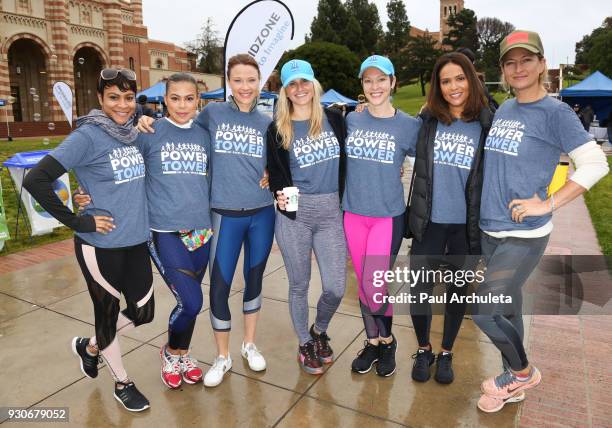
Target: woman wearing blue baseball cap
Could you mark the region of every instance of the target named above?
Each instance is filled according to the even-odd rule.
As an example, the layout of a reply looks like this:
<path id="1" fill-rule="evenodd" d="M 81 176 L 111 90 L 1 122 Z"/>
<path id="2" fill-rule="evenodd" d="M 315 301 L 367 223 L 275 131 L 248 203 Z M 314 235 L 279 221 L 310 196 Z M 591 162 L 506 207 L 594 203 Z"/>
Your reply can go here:
<path id="1" fill-rule="evenodd" d="M 478 295 L 510 296 L 513 302 L 509 305 L 500 304 L 482 305 L 474 308 L 473 320 L 501 352 L 505 370 L 497 376 L 485 380 L 481 385 L 482 395 L 478 403 L 479 409 L 486 412 L 498 412 L 506 403 L 516 401 L 516 397 L 539 384 L 542 378 L 540 371 L 529 361 L 523 344 L 522 287 L 539 262 L 545 250 L 552 228 L 553 212 L 581 195 L 608 173 L 608 165 L 604 154 L 590 135 L 585 131 L 576 115 L 568 105 L 548 96 L 544 84 L 547 74 L 543 45 L 538 34 L 530 31 L 518 30 L 508 35 L 500 44 L 500 65 L 504 81 L 516 97 L 503 103 L 497 111 L 485 145 L 484 180 L 480 213 L 481 245 L 487 268 L 484 281 L 478 288 Z M 562 152 L 568 153 L 576 167 L 575 172 L 561 189 L 549 196 L 547 190 Z"/>
<path id="2" fill-rule="evenodd" d="M 414 156 L 420 121 L 394 108 L 391 103 L 391 92 L 396 83 L 394 67 L 389 59 L 378 55 L 369 56 L 362 64 L 359 74 L 365 96 L 368 102 L 368 109 L 361 113 L 350 113 L 347 118 L 348 135 L 346 142 L 347 166 L 346 189 L 343 196 L 344 226 L 348 247 L 358 281 L 359 299 L 367 337 L 364 347 L 352 363 L 352 370 L 359 373 L 367 373 L 376 363 L 376 373 L 381 376 L 390 376 L 396 371 L 395 356 L 397 342 L 391 331 L 392 319 L 392 305 L 386 301 L 387 293 L 385 287 L 376 287 L 373 280 L 375 272 L 389 270 L 399 250 L 403 238 L 405 203 L 400 171 L 406 155 Z"/>
<path id="3" fill-rule="evenodd" d="M 346 129 L 342 113 L 322 107 L 320 101 L 322 89 L 315 77 L 311 65 L 306 61 L 295 59 L 284 64 L 281 70 L 281 79 L 283 86 L 280 90 L 275 119 L 269 127 L 267 135 L 267 151 L 270 189 L 278 201 L 275 230 L 275 235 L 287 269 L 289 284 L 289 306 L 293 325 L 299 341 L 298 360 L 302 368 L 309 374 L 323 374 L 323 363 L 332 363 L 334 356 L 326 330 L 344 294 L 346 278 L 346 246 L 342 223 L 340 203 L 344 182 L 345 159 L 344 144 Z M 311 276 L 311 255 L 314 251 L 321 273 L 322 292 L 317 305 L 316 319 L 309 329 L 308 289 Z M 286 205 L 290 190 L 299 197 L 297 208 Z"/>

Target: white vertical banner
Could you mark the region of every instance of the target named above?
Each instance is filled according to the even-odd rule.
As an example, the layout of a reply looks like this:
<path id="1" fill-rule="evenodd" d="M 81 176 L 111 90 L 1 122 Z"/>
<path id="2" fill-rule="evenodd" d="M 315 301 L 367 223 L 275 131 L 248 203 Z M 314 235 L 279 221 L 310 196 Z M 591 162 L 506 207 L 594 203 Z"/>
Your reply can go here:
<path id="1" fill-rule="evenodd" d="M 236 16 L 232 22 L 226 35 L 224 55 L 225 71 L 230 57 L 239 54 L 249 54 L 256 60 L 259 65 L 261 73 L 261 90 L 283 54 L 287 49 L 294 35 L 294 21 L 291 12 L 287 6 L 279 0 L 256 0 L 243 8 Z M 227 100 L 231 92 L 226 78 L 225 91 L 225 97 Z"/>
<path id="2" fill-rule="evenodd" d="M 54 228 L 62 226 L 62 224 L 41 207 L 39 203 L 22 187 L 23 180 L 29 169 L 14 167 L 8 167 L 10 174 L 15 184 L 15 188 L 21 191 L 21 199 L 31 225 L 32 236 L 40 235 L 52 232 Z M 62 202 L 72 211 L 72 204 L 68 172 L 52 183 L 53 189 Z"/>
<path id="3" fill-rule="evenodd" d="M 72 127 L 72 116 L 73 98 L 73 94 L 68 84 L 62 81 L 54 82 L 53 89 L 53 94 L 63 111 L 65 115 L 70 126 Z"/>

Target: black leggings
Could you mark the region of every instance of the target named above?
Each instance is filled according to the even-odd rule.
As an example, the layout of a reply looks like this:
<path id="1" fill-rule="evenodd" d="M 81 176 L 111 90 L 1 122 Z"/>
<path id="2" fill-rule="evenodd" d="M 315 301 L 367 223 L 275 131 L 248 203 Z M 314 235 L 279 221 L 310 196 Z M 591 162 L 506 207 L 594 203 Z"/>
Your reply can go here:
<path id="1" fill-rule="evenodd" d="M 143 243 L 134 246 L 114 249 L 109 249 L 94 247 L 75 236 L 75 253 L 88 287 L 89 292 L 94 308 L 96 339 L 99 349 L 103 350 L 113 342 L 117 332 L 117 323 L 120 307 L 120 293 L 125 296 L 127 308 L 120 312 L 136 326 L 153 321 L 154 311 L 154 303 L 152 283 L 152 271 L 147 244 Z"/>
<path id="2" fill-rule="evenodd" d="M 410 258 L 410 267 L 412 271 L 423 269 L 437 269 L 440 257 L 429 258 L 424 256 L 440 256 L 444 255 L 459 256 L 466 256 L 469 252 L 465 224 L 441 224 L 429 222 L 421 241 L 412 240 L 411 256 L 421 256 Z M 467 291 L 467 285 L 459 288 L 453 284 L 446 286 L 446 299 L 442 347 L 450 351 L 458 334 L 466 309 L 466 303 L 449 303 L 453 294 L 460 296 L 465 295 Z M 432 316 L 431 303 L 418 301 L 411 304 L 411 317 L 420 348 L 430 345 L 430 331 Z M 433 293 L 433 283 L 422 281 L 416 284 L 411 293 L 416 293 L 417 298 L 421 293 Z M 449 269 L 458 269 L 455 259 L 453 264 L 449 264 Z"/>

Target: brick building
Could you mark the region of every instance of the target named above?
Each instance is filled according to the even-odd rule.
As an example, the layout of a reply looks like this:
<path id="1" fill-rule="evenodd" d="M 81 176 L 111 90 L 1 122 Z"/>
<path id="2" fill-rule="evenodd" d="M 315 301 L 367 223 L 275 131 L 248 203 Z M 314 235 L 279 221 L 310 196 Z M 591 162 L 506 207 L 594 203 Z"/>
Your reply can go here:
<path id="1" fill-rule="evenodd" d="M 66 81 L 73 89 L 75 97 L 73 115 L 82 115 L 98 105 L 95 87 L 100 70 L 105 67 L 117 67 L 130 68 L 136 72 L 139 90 L 150 86 L 177 71 L 191 72 L 200 84 L 200 90 L 212 90 L 221 86 L 221 76 L 192 72 L 195 68 L 195 58 L 183 49 L 173 44 L 149 39 L 147 27 L 143 25 L 142 0 L 0 0 L 0 98 L 13 101 L 12 106 L 0 108 L 0 137 L 6 136 L 5 114 L 9 122 L 16 122 L 11 128 L 11 135 L 16 136 L 49 134 L 48 123 L 53 121 L 57 127 L 56 133 L 68 130 L 64 114 L 52 94 L 52 84 L 57 81 Z"/>
<path id="2" fill-rule="evenodd" d="M 450 16 L 458 13 L 464 9 L 464 0 L 440 0 L 440 12 L 439 16 L 440 24 L 440 30 L 436 32 L 431 32 L 427 30 L 423 30 L 413 26 L 411 26 L 410 32 L 410 36 L 415 37 L 422 37 L 426 34 L 438 42 L 438 47 L 442 46 L 442 42 L 445 34 L 449 33 L 448 19 Z"/>

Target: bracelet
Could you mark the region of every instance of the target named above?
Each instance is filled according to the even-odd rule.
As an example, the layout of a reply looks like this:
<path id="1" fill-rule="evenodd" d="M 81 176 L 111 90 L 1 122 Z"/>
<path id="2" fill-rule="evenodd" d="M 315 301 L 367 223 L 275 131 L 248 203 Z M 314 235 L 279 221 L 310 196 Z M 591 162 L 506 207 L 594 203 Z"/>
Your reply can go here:
<path id="1" fill-rule="evenodd" d="M 551 202 L 551 214 L 554 211 L 555 207 L 554 198 L 554 194 L 551 194 L 550 198 Z"/>

